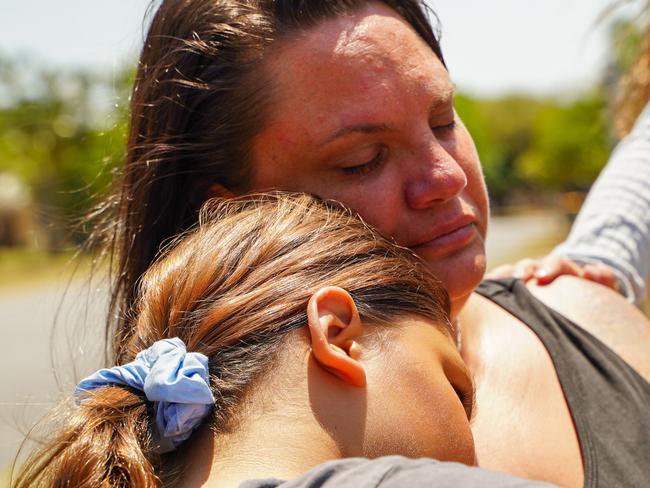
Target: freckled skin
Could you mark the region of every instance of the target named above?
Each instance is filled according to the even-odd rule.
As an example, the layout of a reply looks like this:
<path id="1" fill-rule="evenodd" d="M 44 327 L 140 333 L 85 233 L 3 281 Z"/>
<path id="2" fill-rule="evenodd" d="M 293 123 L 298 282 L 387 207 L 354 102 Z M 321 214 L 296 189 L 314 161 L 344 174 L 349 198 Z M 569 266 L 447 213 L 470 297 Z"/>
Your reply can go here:
<path id="1" fill-rule="evenodd" d="M 485 267 L 484 240 L 488 217 L 487 193 L 473 141 L 459 119 L 455 128 L 447 128 L 454 114 L 449 95 L 453 88 L 449 75 L 432 51 L 401 18 L 383 4 L 374 3 L 356 14 L 324 22 L 302 34 L 299 40 L 275 48 L 265 69 L 274 86 L 270 120 L 253 142 L 251 191 L 272 188 L 310 192 L 345 203 L 385 234 L 418 253 L 447 287 L 452 299 L 452 315 L 458 317 L 463 336 L 461 354 L 475 378 L 478 408 L 472 425 L 479 465 L 568 487 L 582 487 L 584 476 L 579 439 L 551 358 L 538 337 L 518 319 L 488 300 L 471 292 L 481 280 Z M 602 290 L 598 297 L 604 309 L 616 310 L 617 324 L 638 322 L 645 335 L 631 335 L 627 326 L 614 341 L 601 331 L 613 327 L 585 297 L 596 284 L 580 280 L 568 287 L 564 279 L 544 287 L 543 301 L 552 308 L 566 307 L 579 318 L 578 324 L 604 341 L 641 373 L 650 371 L 637 353 L 639 344 L 648 351 L 648 321 L 624 314 L 626 305 L 610 290 Z M 440 230 L 441 223 L 459 215 L 471 218 L 472 235 L 451 246 L 419 244 Z M 333 140 L 327 138 L 346 126 L 369 125 L 375 130 L 354 132 Z"/>
<path id="2" fill-rule="evenodd" d="M 488 217 L 487 197 L 478 157 L 471 138 L 453 110 L 453 85 L 444 67 L 426 43 L 395 12 L 380 4 L 372 4 L 363 15 L 338 18 L 318 25 L 301 36 L 300 42 L 287 43 L 275 49 L 266 68 L 274 87 L 270 120 L 253 142 L 253 175 L 250 190 L 274 188 L 309 192 L 340 201 L 359 212 L 362 217 L 401 244 L 411 247 L 432 240 L 439 231 L 439 226 L 462 215 L 472 217 L 472 233 L 469 241 L 444 252 L 433 249 L 416 249 L 446 286 L 458 311 L 481 279 L 485 270 L 484 240 Z M 379 166 L 361 175 L 346 174 L 343 167 L 363 165 L 380 151 L 385 151 L 385 158 Z M 343 128 L 358 124 L 383 126 L 383 130 L 370 133 L 352 133 L 333 140 L 327 139 Z M 453 122 L 455 117 L 457 126 L 449 130 L 437 129 Z"/>

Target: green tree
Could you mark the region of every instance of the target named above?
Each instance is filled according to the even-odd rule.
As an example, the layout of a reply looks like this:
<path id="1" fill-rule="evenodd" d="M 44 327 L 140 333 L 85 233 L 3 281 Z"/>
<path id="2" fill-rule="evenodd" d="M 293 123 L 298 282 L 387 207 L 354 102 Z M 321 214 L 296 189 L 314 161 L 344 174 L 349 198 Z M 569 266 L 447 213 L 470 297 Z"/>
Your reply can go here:
<path id="1" fill-rule="evenodd" d="M 601 91 L 596 91 L 567 105 L 547 104 L 538 112 L 533 123 L 531 143 L 525 151 L 520 154 L 519 163 L 522 177 L 539 190 L 550 191 L 587 190 L 606 162 L 611 149 L 609 142 L 609 132 L 606 114 L 605 99 Z"/>
<path id="2" fill-rule="evenodd" d="M 8 105 L 0 108 L 0 170 L 9 171 L 19 176 L 30 188 L 37 212 L 50 238 L 50 246 L 54 249 L 61 247 L 70 236 L 70 223 L 81 218 L 104 194 L 122 157 L 124 145 L 126 113 L 125 102 L 116 110 L 108 111 L 98 107 L 97 99 L 116 88 L 118 96 L 125 101 L 130 83 L 130 73 L 126 72 L 114 79 L 78 72 L 59 73 L 36 70 L 29 73 L 27 85 L 18 75 L 15 63 L 3 59 L 0 63 L 0 90 L 11 95 Z M 104 112 L 104 116 L 98 117 L 98 112 Z"/>

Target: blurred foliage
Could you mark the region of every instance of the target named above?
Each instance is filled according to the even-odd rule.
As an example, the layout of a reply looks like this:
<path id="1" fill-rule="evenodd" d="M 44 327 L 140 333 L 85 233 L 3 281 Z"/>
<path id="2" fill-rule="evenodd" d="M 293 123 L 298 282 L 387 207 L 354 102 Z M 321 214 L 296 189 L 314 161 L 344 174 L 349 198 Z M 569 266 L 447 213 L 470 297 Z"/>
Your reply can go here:
<path id="1" fill-rule="evenodd" d="M 125 72 L 113 77 L 105 77 L 83 72 L 53 72 L 30 68 L 5 59 L 0 62 L 0 91 L 2 103 L 0 107 L 0 171 L 7 171 L 19 177 L 29 189 L 37 219 L 48 235 L 48 247 L 53 250 L 60 249 L 67 241 L 83 239 L 85 231 L 73 234 L 71 222 L 81 222 L 82 218 L 105 194 L 111 183 L 124 151 L 126 126 L 126 101 L 131 77 L 130 72 Z M 111 107 L 103 106 L 101 102 L 111 98 L 115 100 Z"/>
<path id="2" fill-rule="evenodd" d="M 643 37 L 645 26 L 636 22 L 628 22 L 620 20 L 614 23 L 611 29 L 611 35 L 612 41 L 611 46 L 614 64 L 613 68 L 620 72 L 624 72 L 628 71 L 636 60 L 638 53 L 637 51 Z"/>
<path id="3" fill-rule="evenodd" d="M 482 100 L 459 95 L 456 101 L 457 110 L 475 141 L 482 163 L 491 198 L 495 205 L 508 205 L 516 202 L 523 203 L 545 195 L 574 190 L 587 190 L 606 162 L 611 149 L 604 90 L 595 90 L 567 103 L 550 99 L 544 100 L 521 96 Z"/>
<path id="4" fill-rule="evenodd" d="M 123 158 L 126 134 L 128 99 L 133 72 L 128 70 L 109 76 L 83 72 L 52 72 L 33 64 L 9 60 L 0 56 L 0 172 L 8 171 L 20 178 L 30 190 L 37 219 L 48 235 L 49 247 L 55 250 L 67 242 L 83 240 L 88 230 L 80 227 L 77 234 L 71 235 L 69 222 L 82 222 L 84 217 L 108 192 Z M 608 89 L 629 61 L 639 34 L 625 36 L 627 40 L 612 47 L 612 66 L 619 66 L 604 76 L 605 84 L 571 99 L 541 99 L 528 96 L 510 96 L 497 99 L 480 99 L 461 94 L 456 99 L 457 110 L 474 139 L 481 158 L 492 202 L 496 208 L 509 205 L 548 202 L 553 195 L 569 191 L 586 191 L 606 162 L 613 143 L 608 120 Z M 612 39 L 624 32 L 623 24 L 616 24 Z"/>
<path id="5" fill-rule="evenodd" d="M 633 20 L 626 22 L 618 21 L 612 26 L 611 59 L 608 76 L 613 79 L 619 79 L 617 90 L 613 97 L 613 109 L 616 134 L 623 136 L 631 131 L 635 121 L 650 99 L 650 1 L 646 1 L 642 11 Z"/>

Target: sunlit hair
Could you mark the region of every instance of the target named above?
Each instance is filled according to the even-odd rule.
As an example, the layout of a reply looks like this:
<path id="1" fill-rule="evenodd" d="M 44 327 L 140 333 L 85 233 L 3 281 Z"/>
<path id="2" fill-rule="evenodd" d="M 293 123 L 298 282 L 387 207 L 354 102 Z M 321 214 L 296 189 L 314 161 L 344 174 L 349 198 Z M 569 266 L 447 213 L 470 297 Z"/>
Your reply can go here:
<path id="1" fill-rule="evenodd" d="M 139 62 L 131 100 L 131 114 L 126 159 L 119 192 L 97 213 L 104 216 L 103 232 L 96 235 L 115 262 L 109 324 L 117 320 L 116 331 L 109 325 L 106 336 L 117 357 L 123 336 L 130 332 L 129 310 L 134 304 L 137 281 L 155 259 L 163 243 L 196 223 L 199 209 L 209 196 L 212 185 L 218 184 L 236 193 L 247 191 L 251 139 L 262 129 L 273 104 L 273 81 L 266 71 L 265 59 L 272 54 L 276 42 L 291 43 L 304 31 L 326 20 L 356 11 L 373 2 L 366 0 L 164 0 L 153 17 Z M 406 20 L 442 61 L 439 43 L 429 21 L 425 2 L 421 0 L 382 0 Z"/>
<path id="2" fill-rule="evenodd" d="M 631 131 L 638 117 L 644 108 L 650 101 L 650 0 L 644 0 L 636 18 L 630 21 L 630 26 L 621 30 L 621 37 L 618 42 L 625 43 L 635 36 L 635 26 L 639 28 L 638 37 L 631 61 L 622 74 L 616 89 L 613 106 L 614 112 L 614 126 L 618 137 L 624 137 Z M 602 17 L 607 18 L 619 11 L 617 10 L 631 2 L 624 0 L 612 0 L 608 8 L 603 13 Z"/>
<path id="3" fill-rule="evenodd" d="M 216 434 L 237 429 L 237 410 L 248 390 L 264 379 L 292 332 L 307 325 L 306 307 L 312 293 L 325 286 L 339 286 L 351 293 L 364 323 L 386 330 L 403 314 L 415 314 L 429 318 L 448 332 L 449 301 L 445 289 L 410 250 L 393 244 L 338 204 L 323 202 L 307 195 L 276 193 L 211 203 L 203 211 L 200 226 L 169 248 L 142 278 L 130 335 L 126 336 L 119 363 L 129 362 L 139 352 L 162 338 L 180 337 L 190 350 L 209 357 L 210 381 L 216 403 L 209 421 Z M 151 435 L 153 410 L 141 394 L 121 386 L 101 387 L 65 420 L 65 427 L 55 440 L 30 460 L 15 486 L 138 487 L 158 486 L 174 472 L 173 454 L 163 458 L 155 454 Z"/>
<path id="4" fill-rule="evenodd" d="M 625 136 L 630 132 L 636 120 L 644 108 L 650 101 L 650 22 L 644 26 L 634 61 L 627 72 L 623 74 L 618 87 L 615 103 L 615 127 L 620 137 Z"/>

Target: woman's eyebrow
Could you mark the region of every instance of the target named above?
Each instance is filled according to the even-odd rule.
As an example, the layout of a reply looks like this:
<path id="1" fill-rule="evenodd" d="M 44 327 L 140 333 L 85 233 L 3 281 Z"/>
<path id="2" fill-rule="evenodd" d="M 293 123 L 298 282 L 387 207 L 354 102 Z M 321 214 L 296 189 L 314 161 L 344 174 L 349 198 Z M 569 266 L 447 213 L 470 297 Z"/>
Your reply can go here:
<path id="1" fill-rule="evenodd" d="M 353 133 L 373 134 L 389 130 L 389 126 L 385 124 L 365 124 L 356 124 L 344 127 L 338 130 L 333 134 L 325 139 L 322 144 L 326 144 L 343 137 Z"/>
<path id="2" fill-rule="evenodd" d="M 430 113 L 434 114 L 437 110 L 453 101 L 456 93 L 456 84 L 451 82 L 447 88 L 438 96 L 435 97 L 432 104 L 430 108 Z"/>
<path id="3" fill-rule="evenodd" d="M 386 131 L 391 128 L 385 124 L 376 124 L 362 123 L 360 124 L 355 124 L 343 127 L 335 132 L 324 140 L 321 145 L 327 144 L 335 140 L 354 133 L 373 134 Z M 456 83 L 450 83 L 443 91 L 440 95 L 435 98 L 430 111 L 432 113 L 442 106 L 447 104 L 453 100 L 456 90 Z"/>

